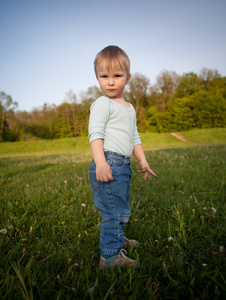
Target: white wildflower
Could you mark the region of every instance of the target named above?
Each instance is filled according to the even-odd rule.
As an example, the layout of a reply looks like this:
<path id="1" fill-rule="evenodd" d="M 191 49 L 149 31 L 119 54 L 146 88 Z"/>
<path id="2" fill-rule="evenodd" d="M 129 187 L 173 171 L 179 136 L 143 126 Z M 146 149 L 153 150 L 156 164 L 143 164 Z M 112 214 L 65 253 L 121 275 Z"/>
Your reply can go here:
<path id="1" fill-rule="evenodd" d="M 1 233 L 5 235 L 7 233 L 7 229 L 1 229 L 0 232 Z"/>
<path id="2" fill-rule="evenodd" d="M 213 207 L 212 206 L 212 210 L 213 214 L 215 214 L 217 210 Z"/>
<path id="3" fill-rule="evenodd" d="M 205 264 L 204 262 L 202 265 L 203 268 L 206 268 L 207 266 L 206 262 Z"/>
<path id="4" fill-rule="evenodd" d="M 67 184 L 67 180 L 65 180 L 64 183 Z"/>
<path id="5" fill-rule="evenodd" d="M 170 242 L 174 240 L 173 237 L 170 236 L 168 239 L 169 243 Z"/>
<path id="6" fill-rule="evenodd" d="M 208 209 L 205 207 L 202 209 L 205 211 Z"/>
<path id="7" fill-rule="evenodd" d="M 79 233 L 78 236 L 79 240 L 81 237 L 81 235 Z"/>
<path id="8" fill-rule="evenodd" d="M 81 204 L 82 207 L 86 207 L 86 204 L 84 203 Z"/>

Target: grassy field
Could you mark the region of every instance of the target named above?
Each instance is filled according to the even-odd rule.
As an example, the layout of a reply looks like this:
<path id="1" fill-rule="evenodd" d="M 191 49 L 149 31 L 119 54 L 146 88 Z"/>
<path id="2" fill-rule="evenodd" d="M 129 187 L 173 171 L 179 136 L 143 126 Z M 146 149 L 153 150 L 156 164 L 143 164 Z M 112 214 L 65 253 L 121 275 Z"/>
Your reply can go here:
<path id="1" fill-rule="evenodd" d="M 34 156 L 34 155 L 39 156 L 41 155 L 69 153 L 74 154 L 74 153 L 79 154 L 89 153 L 90 149 L 89 142 L 87 137 L 82 137 L 80 138 L 68 138 L 56 140 L 43 140 L 23 142 L 19 142 L 9 143 L 11 142 L 0 143 L 0 157 L 31 155 Z M 189 147 L 198 145 L 221 144 L 226 143 L 226 128 L 216 128 L 212 129 L 203 129 L 181 132 L 180 133 L 188 142 L 181 141 L 168 133 L 150 133 L 140 134 L 142 141 L 144 149 L 149 150 L 167 148 Z"/>
<path id="2" fill-rule="evenodd" d="M 152 169 L 156 172 L 157 176 L 143 181 L 143 175 L 136 172 L 138 165 L 132 158 L 131 206 L 132 214 L 125 231 L 126 237 L 137 239 L 141 245 L 138 249 L 131 249 L 128 257 L 140 260 L 141 267 L 133 270 L 103 271 L 98 270 L 99 256 L 99 231 L 100 217 L 93 203 L 91 190 L 88 179 L 88 170 L 91 156 L 87 139 L 28 142 L 11 144 L 7 143 L 0 144 L 0 197 L 1 201 L 0 212 L 0 299 L 158 299 L 225 299 L 226 292 L 225 245 L 226 228 L 225 223 L 225 144 L 225 130 L 195 131 L 181 133 L 189 142 L 182 142 L 167 134 L 142 136 L 145 148 L 147 157 Z"/>

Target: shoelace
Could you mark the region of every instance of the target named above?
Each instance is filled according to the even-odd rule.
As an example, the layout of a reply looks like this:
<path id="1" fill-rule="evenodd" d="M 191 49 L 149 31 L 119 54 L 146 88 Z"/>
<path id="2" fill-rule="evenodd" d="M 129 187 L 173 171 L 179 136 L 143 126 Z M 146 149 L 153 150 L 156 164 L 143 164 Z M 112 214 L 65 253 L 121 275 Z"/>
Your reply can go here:
<path id="1" fill-rule="evenodd" d="M 119 253 L 119 254 L 123 259 L 129 263 L 134 263 L 134 260 L 131 259 L 126 256 L 127 252 L 125 249 L 121 249 Z"/>
<path id="2" fill-rule="evenodd" d="M 129 239 L 124 236 L 125 242 L 129 243 Z"/>

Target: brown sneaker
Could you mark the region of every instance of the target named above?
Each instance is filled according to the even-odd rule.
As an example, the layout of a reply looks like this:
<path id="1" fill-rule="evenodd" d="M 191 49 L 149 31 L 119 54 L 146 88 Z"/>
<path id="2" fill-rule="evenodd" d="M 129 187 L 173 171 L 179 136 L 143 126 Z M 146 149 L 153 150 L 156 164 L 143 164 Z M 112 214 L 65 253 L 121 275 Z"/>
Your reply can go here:
<path id="1" fill-rule="evenodd" d="M 140 245 L 138 241 L 134 240 L 131 240 L 127 239 L 124 235 L 125 240 L 124 247 L 122 248 L 126 249 L 129 247 L 127 246 L 134 247 L 139 247 L 139 245 Z"/>
<path id="2" fill-rule="evenodd" d="M 113 269 L 124 268 L 133 268 L 139 266 L 139 265 L 136 261 L 131 259 L 126 256 L 127 252 L 126 250 L 122 249 L 121 249 L 118 255 L 116 255 L 108 259 L 105 259 L 105 258 L 101 256 L 100 259 L 99 267 L 101 270 L 115 268 Z"/>

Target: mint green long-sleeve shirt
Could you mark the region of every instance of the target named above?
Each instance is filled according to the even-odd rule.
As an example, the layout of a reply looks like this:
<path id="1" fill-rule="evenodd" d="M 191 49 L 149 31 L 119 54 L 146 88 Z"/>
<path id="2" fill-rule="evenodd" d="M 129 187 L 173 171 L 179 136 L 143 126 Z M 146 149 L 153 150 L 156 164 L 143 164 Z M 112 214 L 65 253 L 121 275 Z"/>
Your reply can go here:
<path id="1" fill-rule="evenodd" d="M 136 114 L 134 108 L 130 103 L 130 108 L 127 108 L 113 100 L 110 99 L 104 96 L 102 96 L 95 101 L 94 101 L 90 108 L 89 129 L 89 139 L 90 143 L 97 139 L 103 139 L 104 151 L 110 151 L 130 157 L 133 152 L 134 145 L 141 144 L 141 142 L 139 135 L 136 124 Z"/>

